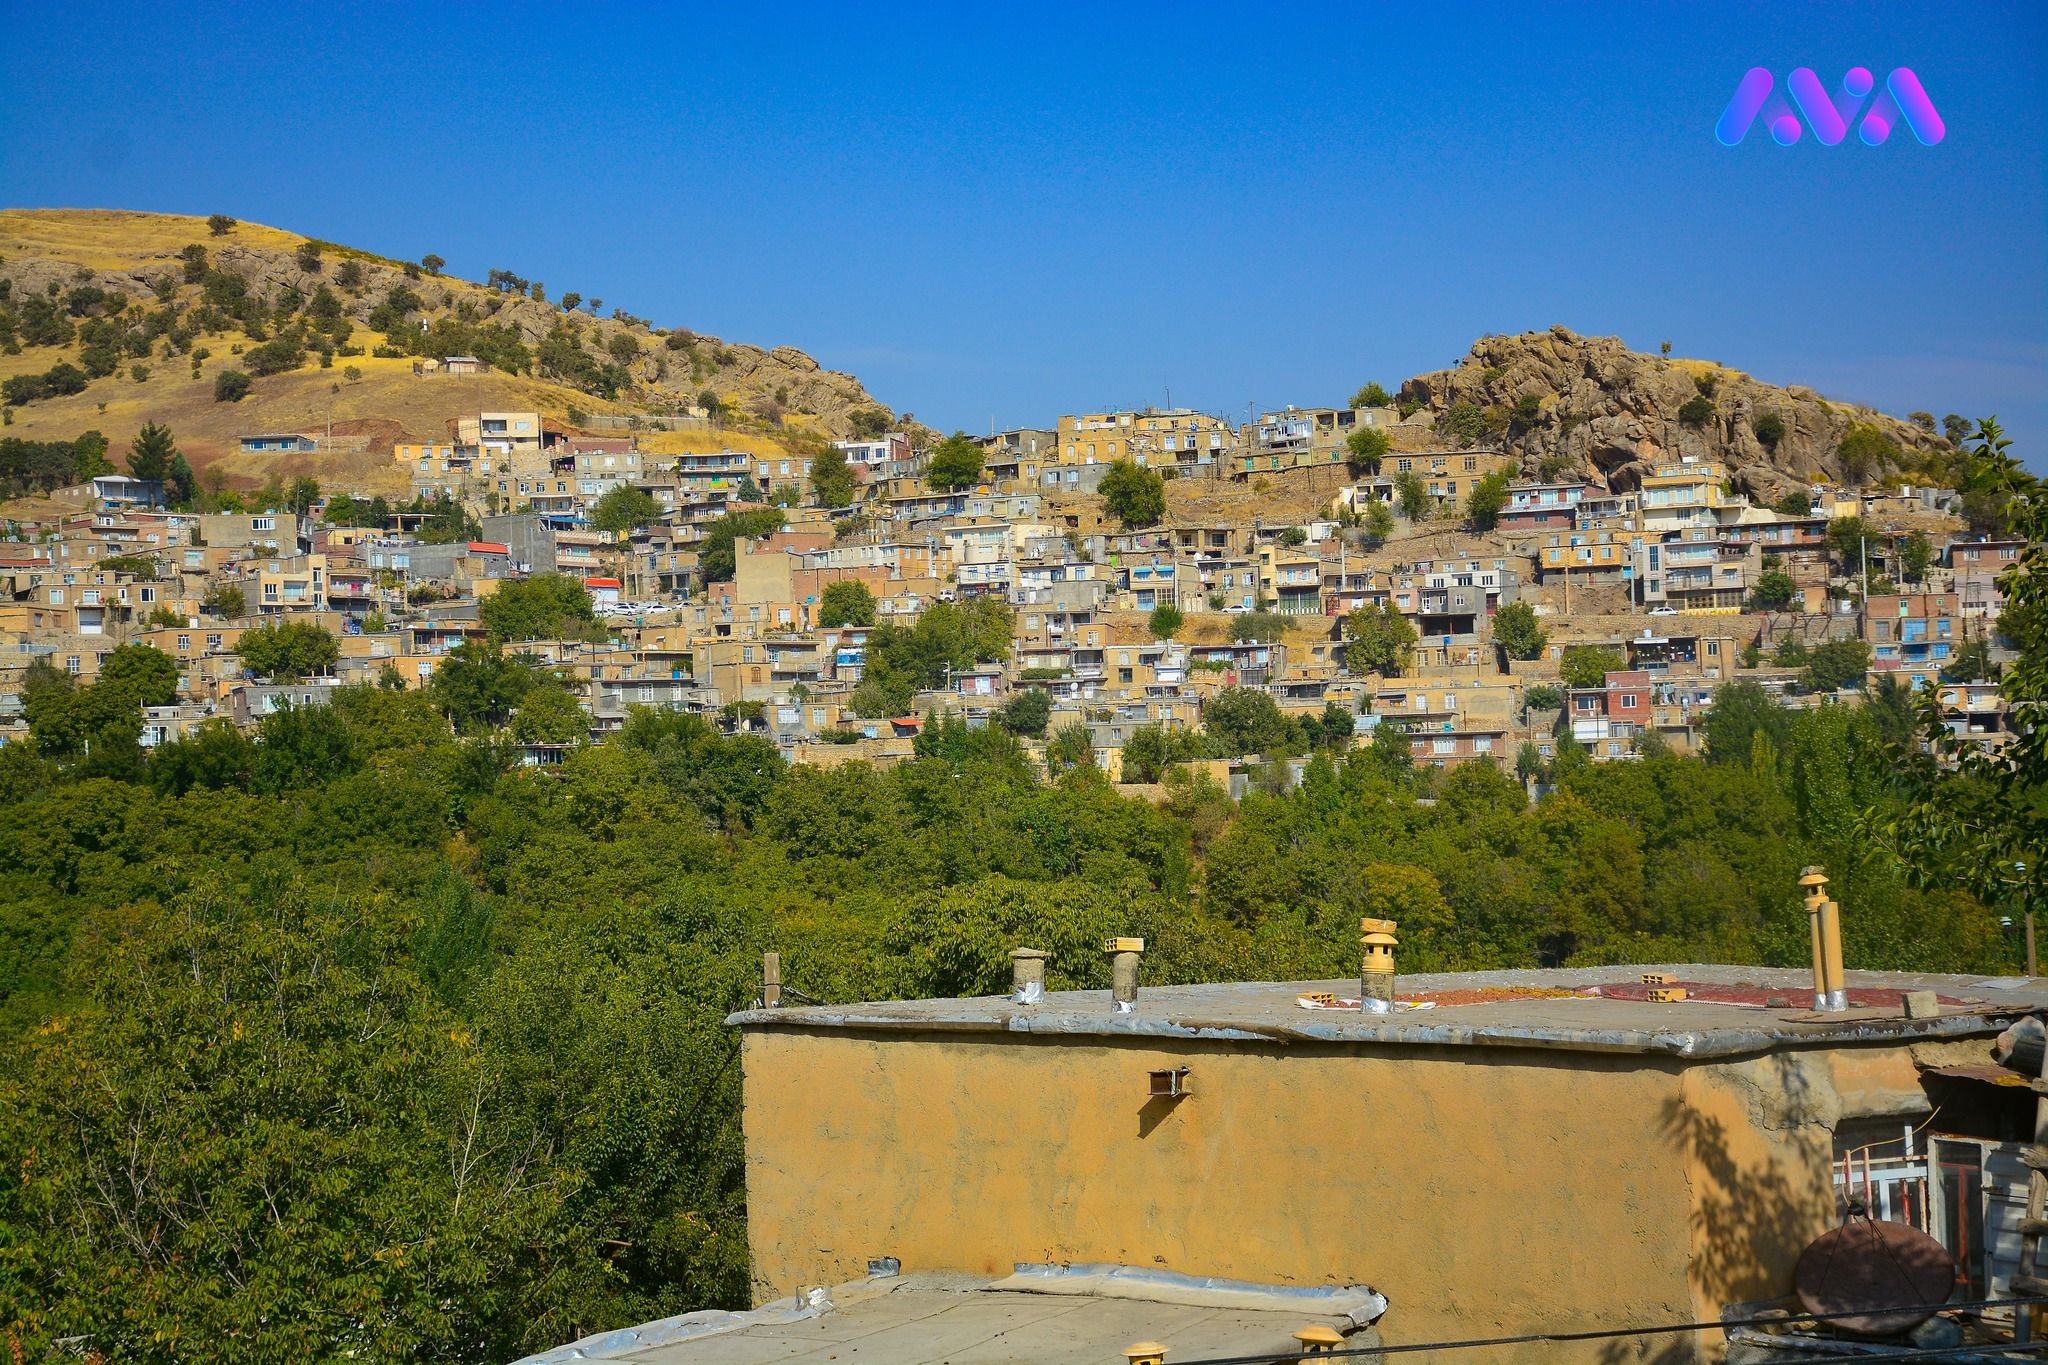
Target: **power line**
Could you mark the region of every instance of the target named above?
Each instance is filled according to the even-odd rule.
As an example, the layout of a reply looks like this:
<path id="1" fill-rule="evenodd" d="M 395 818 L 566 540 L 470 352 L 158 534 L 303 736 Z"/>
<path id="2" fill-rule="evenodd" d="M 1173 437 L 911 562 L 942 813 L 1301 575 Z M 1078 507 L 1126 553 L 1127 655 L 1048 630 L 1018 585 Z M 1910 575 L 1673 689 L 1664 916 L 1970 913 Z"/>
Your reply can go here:
<path id="1" fill-rule="evenodd" d="M 1822 1322 L 1903 1313 L 1985 1309 L 1995 1307 L 2015 1307 L 2048 1303 L 2048 1297 L 2026 1297 L 1912 1305 L 1901 1305 L 1824 1313 L 1810 1313 L 1571 1332 L 1540 1332 L 1501 1337 L 1421 1343 L 1348 1347 L 1321 1353 L 1330 1357 L 1403 1354 L 1513 1345 L 1580 1342 L 1764 1326 L 1782 1327 L 1791 1322 L 1807 1321 Z M 1953 1357 L 1962 1352 L 1985 1354 L 1993 1351 L 2031 1353 L 2048 1350 L 2048 1341 L 2015 1345 L 1984 1345 L 1932 1348 L 1927 1352 L 1888 1354 L 1880 1358 L 1886 1361 Z M 1284 1353 L 1197 1359 L 1180 1365 L 1290 1365 L 1301 1358 L 1296 1354 Z"/>

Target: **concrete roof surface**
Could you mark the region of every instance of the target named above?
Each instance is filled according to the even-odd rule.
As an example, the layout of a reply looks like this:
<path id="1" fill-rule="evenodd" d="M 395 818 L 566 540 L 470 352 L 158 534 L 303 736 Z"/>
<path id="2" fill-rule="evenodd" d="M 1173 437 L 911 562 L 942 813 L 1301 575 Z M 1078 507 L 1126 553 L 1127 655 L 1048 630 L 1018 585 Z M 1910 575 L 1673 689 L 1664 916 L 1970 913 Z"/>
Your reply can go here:
<path id="1" fill-rule="evenodd" d="M 1995 1033 L 2014 1015 L 2048 1008 L 2048 979 L 1849 971 L 1845 976 L 1852 1002 L 1864 1006 L 1830 1017 L 1813 1014 L 1810 970 L 1678 964 L 1401 976 L 1397 982 L 1400 1000 L 1445 996 L 1430 1008 L 1400 1008 L 1389 1014 L 1301 1007 L 1298 997 L 1314 991 L 1356 999 L 1359 982 L 1229 983 L 1142 988 L 1134 1012 L 1117 1014 L 1107 991 L 1048 993 L 1034 1006 L 1000 996 L 749 1010 L 732 1014 L 726 1022 L 740 1027 L 921 1032 L 993 1032 L 1055 1037 L 1228 1040 L 1287 1044 L 1444 1045 L 1551 1048 L 1696 1057 L 1735 1056 L 1790 1046 L 1967 1037 Z M 1667 972 L 1679 986 L 1710 987 L 1715 999 L 1656 1004 L 1641 998 L 1644 972 Z M 1943 1011 L 1934 1017 L 1906 1017 L 1903 992 L 1936 991 Z M 1612 988 L 1614 995 L 1572 994 L 1596 986 Z"/>
<path id="2" fill-rule="evenodd" d="M 1121 1360 L 1126 1347 L 1147 1340 L 1169 1341 L 1179 1358 L 1256 1354 L 1297 1355 L 1300 1347 L 1292 1334 L 1309 1323 L 1323 1324 L 1348 1335 L 1359 1329 L 1348 1317 L 1304 1309 L 1261 1310 L 1117 1297 L 991 1289 L 986 1278 L 937 1274 L 919 1274 L 839 1286 L 821 1308 L 793 1299 L 740 1314 L 696 1314 L 591 1338 L 521 1361 L 518 1365 L 563 1365 L 573 1361 L 596 1360 L 655 1365 L 856 1365 L 1098 1365 Z M 1378 1336 L 1368 1327 L 1353 1343 L 1377 1344 Z"/>

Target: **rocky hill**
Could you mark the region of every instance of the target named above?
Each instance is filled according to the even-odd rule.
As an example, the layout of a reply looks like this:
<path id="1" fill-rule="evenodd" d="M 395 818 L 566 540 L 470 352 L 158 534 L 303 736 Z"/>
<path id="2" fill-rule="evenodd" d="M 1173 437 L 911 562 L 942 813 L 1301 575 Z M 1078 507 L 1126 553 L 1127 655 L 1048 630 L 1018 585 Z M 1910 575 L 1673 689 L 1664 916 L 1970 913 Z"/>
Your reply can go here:
<path id="1" fill-rule="evenodd" d="M 1560 326 L 1547 331 L 1481 338 L 1456 367 L 1415 377 L 1404 384 L 1398 397 L 1450 444 L 1498 445 L 1519 455 L 1527 475 L 1596 474 L 1618 489 L 1633 488 L 1649 467 L 1690 455 L 1725 463 L 1737 488 L 1766 503 L 1816 477 L 1854 483 L 1937 466 L 1952 450 L 1942 435 L 1862 406 L 1832 402 L 1807 387 L 1775 387 L 1713 362 L 1658 357 L 1630 351 L 1617 337 L 1582 337 Z M 1845 453 L 1843 442 L 1860 425 L 1877 435 L 1860 434 Z"/>
<path id="2" fill-rule="evenodd" d="M 188 429 L 204 446 L 218 424 L 245 431 L 276 422 L 295 430 L 338 394 L 343 415 L 400 419 L 417 435 L 440 435 L 452 393 L 422 393 L 411 362 L 456 351 L 484 356 L 494 371 L 460 407 L 518 403 L 563 419 L 575 412 L 632 416 L 686 413 L 712 394 L 727 425 L 772 439 L 800 432 L 847 434 L 856 411 L 894 420 L 854 376 L 829 370 L 795 347 L 765 348 L 675 328 L 660 328 L 617 307 L 598 317 L 595 302 L 557 295 L 502 271 L 484 285 L 439 273 L 440 262 L 408 263 L 246 222 L 215 233 L 207 219 L 117 211 L 0 209 L 0 382 L 70 364 L 80 373 L 31 398 L 13 395 L 14 434 L 49 437 L 97 426 L 119 441 L 126 410 L 189 411 Z M 250 372 L 255 379 L 247 399 L 209 411 L 214 377 L 225 368 Z"/>

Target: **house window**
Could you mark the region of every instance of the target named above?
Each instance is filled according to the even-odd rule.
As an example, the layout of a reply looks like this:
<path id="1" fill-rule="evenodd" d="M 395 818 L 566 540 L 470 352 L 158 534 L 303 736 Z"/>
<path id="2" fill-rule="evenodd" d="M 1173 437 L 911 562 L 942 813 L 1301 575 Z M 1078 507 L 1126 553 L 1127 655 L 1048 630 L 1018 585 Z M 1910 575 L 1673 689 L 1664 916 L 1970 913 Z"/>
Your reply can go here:
<path id="1" fill-rule="evenodd" d="M 274 519 L 266 517 L 251 518 L 251 531 L 269 531 L 274 529 Z"/>
<path id="2" fill-rule="evenodd" d="M 1456 740 L 1451 738 L 1439 738 L 1432 741 L 1432 751 L 1436 754 L 1443 755 L 1454 754 L 1456 750 Z"/>
<path id="3" fill-rule="evenodd" d="M 1621 703 L 1622 709 L 1636 709 L 1637 705 L 1637 697 L 1633 694 L 1623 694 L 1621 698 Z"/>

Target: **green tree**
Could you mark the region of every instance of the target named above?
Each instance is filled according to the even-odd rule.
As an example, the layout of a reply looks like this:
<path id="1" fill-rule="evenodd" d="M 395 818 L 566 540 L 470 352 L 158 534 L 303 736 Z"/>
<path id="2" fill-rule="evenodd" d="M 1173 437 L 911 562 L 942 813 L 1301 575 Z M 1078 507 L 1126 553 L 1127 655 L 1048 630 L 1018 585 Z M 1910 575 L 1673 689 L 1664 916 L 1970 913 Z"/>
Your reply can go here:
<path id="1" fill-rule="evenodd" d="M 334 635 L 323 627 L 309 621 L 289 621 L 242 632 L 235 649 L 248 668 L 257 675 L 277 681 L 291 681 L 330 674 L 339 658 L 339 647 Z"/>
<path id="2" fill-rule="evenodd" d="M 1016 692 L 996 713 L 996 722 L 1014 734 L 1032 737 L 1044 737 L 1051 711 L 1051 698 L 1043 688 L 1027 687 Z"/>
<path id="3" fill-rule="evenodd" d="M 1713 400 L 1703 393 L 1697 393 L 1681 405 L 1678 416 L 1681 422 L 1688 426 L 1701 427 L 1714 417 L 1716 410 Z"/>
<path id="4" fill-rule="evenodd" d="M 1790 577 L 1783 572 L 1772 570 L 1760 575 L 1753 591 L 1752 606 L 1756 609 L 1767 611 L 1781 611 L 1789 607 L 1796 593 L 1796 585 Z"/>
<path id="5" fill-rule="evenodd" d="M 436 666 L 429 688 L 432 698 L 460 733 L 475 733 L 503 726 L 535 684 L 534 668 L 523 659 L 505 655 L 496 643 L 467 641 L 452 649 Z"/>
<path id="6" fill-rule="evenodd" d="M 957 431 L 937 444 L 930 453 L 927 470 L 927 481 L 934 490 L 955 491 L 972 487 L 980 482 L 984 466 L 983 451 L 963 432 Z"/>
<path id="7" fill-rule="evenodd" d="M 1899 545 L 1899 560 L 1902 574 L 1908 581 L 1923 582 L 1926 570 L 1934 558 L 1934 548 L 1930 539 L 1923 531 L 1915 530 Z"/>
<path id="8" fill-rule="evenodd" d="M 421 258 L 420 264 L 430 276 L 439 276 L 446 265 L 446 260 L 437 254 L 429 253 Z"/>
<path id="9" fill-rule="evenodd" d="M 1999 671 L 1992 659 L 1987 643 L 1981 638 L 1972 638 L 1961 643 L 1956 649 L 1949 662 L 1941 671 L 1941 681 L 1948 682 L 1996 681 Z"/>
<path id="10" fill-rule="evenodd" d="M 1127 528 L 1155 525 L 1165 514 L 1164 482 L 1158 472 L 1141 467 L 1128 459 L 1114 462 L 1098 487 L 1104 501 L 1104 510 Z"/>
<path id="11" fill-rule="evenodd" d="M 1350 405 L 1353 409 L 1370 408 L 1383 408 L 1391 405 L 1393 400 L 1387 391 L 1378 382 L 1369 382 L 1353 394 Z"/>
<path id="12" fill-rule="evenodd" d="M 206 608 L 224 619 L 234 619 L 243 615 L 246 609 L 245 597 L 241 588 L 232 584 L 219 584 L 210 589 L 203 603 Z"/>
<path id="13" fill-rule="evenodd" d="M 1896 444 L 1875 427 L 1866 423 L 1852 423 L 1837 446 L 1836 457 L 1845 479 L 1852 484 L 1860 484 L 1871 474 L 1897 464 L 1900 458 L 1900 451 Z"/>
<path id="14" fill-rule="evenodd" d="M 131 444 L 128 459 L 130 472 L 135 478 L 152 481 L 164 481 L 168 479 L 172 460 L 180 455 L 171 433 L 167 428 L 152 422 L 144 424 Z"/>
<path id="15" fill-rule="evenodd" d="M 876 621 L 877 604 L 873 593 L 863 581 L 856 579 L 844 579 L 827 585 L 820 596 L 817 623 L 821 628 L 834 628 L 846 626 L 872 626 Z"/>
<path id="16" fill-rule="evenodd" d="M 251 386 L 250 376 L 242 371 L 230 369 L 217 372 L 212 393 L 216 402 L 237 402 L 247 395 Z"/>
<path id="17" fill-rule="evenodd" d="M 1347 670 L 1354 674 L 1377 674 L 1388 677 L 1401 677 L 1408 667 L 1414 646 L 1419 638 L 1413 624 L 1386 603 L 1354 610 L 1346 618 L 1343 630 L 1346 643 L 1345 660 Z"/>
<path id="18" fill-rule="evenodd" d="M 1501 607 L 1494 616 L 1493 631 L 1496 640 L 1511 659 L 1521 661 L 1534 660 L 1540 656 L 1547 641 L 1547 634 L 1542 630 L 1532 607 L 1528 603 L 1514 602 Z"/>
<path id="19" fill-rule="evenodd" d="M 1781 515 L 1791 517 L 1804 517 L 1809 515 L 1811 510 L 1811 502 L 1808 494 L 1803 490 L 1793 490 L 1780 497 L 1773 505 L 1773 510 Z"/>
<path id="20" fill-rule="evenodd" d="M 1427 488 L 1422 479 L 1411 471 L 1402 471 L 1396 476 L 1394 489 L 1403 517 L 1412 522 L 1419 522 L 1428 516 L 1431 504 Z"/>
<path id="21" fill-rule="evenodd" d="M 809 476 L 812 490 L 820 506 L 829 509 L 845 508 L 853 503 L 856 485 L 854 474 L 842 450 L 835 445 L 829 445 L 811 457 Z"/>
<path id="22" fill-rule="evenodd" d="M 1384 430 L 1375 426 L 1359 425 L 1346 438 L 1346 465 L 1353 477 L 1377 475 L 1384 459 L 1391 450 L 1391 442 Z"/>
<path id="23" fill-rule="evenodd" d="M 229 215 L 216 213 L 209 216 L 207 220 L 207 225 L 211 234 L 216 237 L 228 235 L 237 225 L 237 220 Z"/>
<path id="24" fill-rule="evenodd" d="M 101 662 L 96 685 L 119 688 L 129 693 L 138 704 L 145 707 L 165 706 L 176 700 L 178 685 L 178 668 L 171 656 L 152 646 L 139 643 L 128 643 L 118 647 Z"/>
<path id="25" fill-rule="evenodd" d="M 1873 548 L 1882 548 L 1878 538 L 1859 516 L 1833 518 L 1827 529 L 1827 540 L 1843 572 L 1853 573 L 1858 571 L 1868 551 Z"/>
<path id="26" fill-rule="evenodd" d="M 1607 674 L 1625 668 L 1625 659 L 1616 651 L 1599 646 L 1575 645 L 1565 648 L 1560 659 L 1560 678 L 1569 688 L 1596 688 L 1604 685 Z"/>
<path id="27" fill-rule="evenodd" d="M 551 680 L 531 686 L 521 698 L 512 722 L 513 737 L 523 743 L 545 743 L 562 744 L 584 742 L 589 736 L 589 719 L 567 688 Z"/>
<path id="28" fill-rule="evenodd" d="M 783 509 L 771 507 L 726 513 L 711 523 L 699 551 L 699 569 L 704 583 L 731 582 L 736 572 L 736 540 L 754 539 L 770 535 L 782 528 L 785 522 Z"/>
<path id="29" fill-rule="evenodd" d="M 1452 404 L 1446 412 L 1445 422 L 1448 433 L 1462 446 L 1469 446 L 1486 434 L 1488 429 L 1486 415 L 1478 405 L 1468 401 L 1460 401 Z"/>
<path id="30" fill-rule="evenodd" d="M 1530 710 L 1559 710 L 1563 705 L 1563 697 L 1558 688 L 1547 684 L 1533 684 L 1524 691 L 1524 706 Z"/>
<path id="31" fill-rule="evenodd" d="M 1364 517 L 1364 531 L 1375 545 L 1382 544 L 1393 536 L 1396 526 L 1393 514 L 1387 502 L 1378 498 L 1367 499 Z"/>
<path id="32" fill-rule="evenodd" d="M 591 524 L 597 530 L 615 534 L 636 529 L 658 519 L 662 510 L 651 494 L 640 488 L 622 484 L 605 491 L 592 509 Z"/>
<path id="33" fill-rule="evenodd" d="M 1163 780 L 1169 768 L 1175 763 L 1202 758 L 1206 750 L 1200 736 L 1184 728 L 1147 725 L 1136 728 L 1127 739 L 1122 750 L 1120 780 L 1127 783 L 1157 783 Z"/>
<path id="34" fill-rule="evenodd" d="M 1508 496 L 1509 476 L 1506 470 L 1497 470 L 1479 479 L 1469 491 L 1467 503 L 1467 515 L 1473 527 L 1481 531 L 1490 531 L 1497 525 L 1500 514 L 1506 505 Z"/>
<path id="35" fill-rule="evenodd" d="M 1212 753 L 1232 757 L 1250 754 L 1289 754 L 1302 748 L 1300 733 L 1279 710 L 1272 697 L 1263 691 L 1232 685 L 1211 696 L 1203 706 L 1203 721 Z"/>
<path id="36" fill-rule="evenodd" d="M 1046 749 L 1046 760 L 1049 772 L 1056 776 L 1072 770 L 1092 767 L 1095 761 L 1093 744 L 1090 732 L 1084 723 L 1074 722 L 1061 727 L 1050 736 Z"/>
<path id="37" fill-rule="evenodd" d="M 591 596 L 581 581 L 567 574 L 548 573 L 505 581 L 480 603 L 480 615 L 492 642 L 551 639 L 601 642 L 609 633 L 597 619 Z"/>
<path id="38" fill-rule="evenodd" d="M 1184 623 L 1184 615 L 1175 604 L 1163 602 L 1154 607 L 1148 619 L 1148 628 L 1157 640 L 1169 640 L 1179 633 Z"/>
<path id="39" fill-rule="evenodd" d="M 1810 650 L 1801 681 L 1803 687 L 1812 692 L 1830 692 L 1849 687 L 1861 688 L 1871 661 L 1870 647 L 1860 639 L 1828 640 Z"/>
<path id="40" fill-rule="evenodd" d="M 1769 451 L 1775 451 L 1786 433 L 1786 427 L 1782 417 L 1775 413 L 1766 412 L 1755 417 L 1752 422 L 1752 431 L 1759 442 Z"/>
<path id="41" fill-rule="evenodd" d="M 520 1135 L 531 1123 L 506 1103 L 505 1071 L 407 968 L 409 920 L 326 888 L 313 895 L 290 885 L 249 898 L 210 891 L 79 947 L 82 999 L 60 1027 L 25 1037 L 0 1110 L 0 1153 L 20 1176 L 0 1198 L 11 1227 L 62 1229 L 61 1240 L 11 1240 L 10 1288 L 37 1311 L 16 1327 L 37 1359 L 54 1352 L 45 1333 L 80 1336 L 108 1359 L 171 1359 L 195 1342 L 232 1340 L 252 1358 L 505 1358 L 563 1335 L 562 1297 L 572 1283 L 598 1284 L 606 1271 L 594 1247 L 579 1251 L 564 1204 L 572 1187 L 546 1147 Z M 336 1313 L 306 1313 L 318 1301 Z"/>

